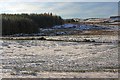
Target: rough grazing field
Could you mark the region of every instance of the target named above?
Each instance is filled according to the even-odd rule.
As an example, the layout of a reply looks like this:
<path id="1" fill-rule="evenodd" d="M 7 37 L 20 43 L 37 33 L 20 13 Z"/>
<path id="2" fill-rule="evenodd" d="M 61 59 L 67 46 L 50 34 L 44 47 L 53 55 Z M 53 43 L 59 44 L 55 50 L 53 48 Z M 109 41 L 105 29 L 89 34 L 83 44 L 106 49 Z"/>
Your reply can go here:
<path id="1" fill-rule="evenodd" d="M 99 36 L 100 37 L 95 37 L 92 39 L 101 40 L 105 40 L 112 43 L 105 43 L 91 42 L 93 43 L 87 42 L 72 42 L 54 41 L 50 41 L 30 40 L 5 40 L 1 42 L 2 47 L 0 47 L 1 51 L 1 57 L 2 63 L 1 61 L 2 70 L 2 74 L 1 72 L 2 77 L 7 78 L 23 77 L 45 78 L 75 78 L 73 77 L 80 78 L 117 78 L 118 76 L 118 46 L 116 42 L 115 42 L 117 39 L 117 37 L 113 36 L 109 37 L 107 36 L 103 38 Z M 81 37 L 72 36 L 71 38 L 79 39 L 86 38 L 92 38 L 92 37 Z M 66 38 L 67 40 L 67 37 L 54 37 L 52 38 L 62 39 Z"/>

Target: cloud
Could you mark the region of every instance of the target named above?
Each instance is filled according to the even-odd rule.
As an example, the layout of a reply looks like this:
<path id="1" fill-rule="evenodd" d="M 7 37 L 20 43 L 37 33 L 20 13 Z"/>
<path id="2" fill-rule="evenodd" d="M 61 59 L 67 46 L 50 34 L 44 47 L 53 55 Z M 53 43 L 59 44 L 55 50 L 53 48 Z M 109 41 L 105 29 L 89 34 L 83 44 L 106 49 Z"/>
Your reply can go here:
<path id="1" fill-rule="evenodd" d="M 36 6 L 32 3 L 26 3 L 12 2 L 8 2 L 10 3 L 1 4 L 0 7 L 1 12 L 4 13 L 4 10 L 6 12 L 7 11 L 9 13 L 23 13 L 24 12 L 29 13 L 39 10 L 40 7 L 37 5 Z M 4 7 L 3 8 L 3 6 L 4 6 Z"/>
<path id="2" fill-rule="evenodd" d="M 100 1 L 96 0 L 27 0 L 29 1 L 25 0 L 27 1 L 23 0 L 0 0 L 0 2 L 119 2 L 119 0 L 98 0 Z"/>
<path id="3" fill-rule="evenodd" d="M 18 2 L 9 2 L 3 3 L 5 2 L 0 2 L 0 13 L 42 13 L 49 12 L 49 13 L 51 12 L 58 15 L 62 16 L 64 18 L 70 18 L 77 17 L 81 18 L 92 17 L 108 17 L 112 15 L 117 15 L 118 11 L 117 2 L 100 2 L 102 3 L 98 2 L 20 2 L 22 3 Z"/>
<path id="4" fill-rule="evenodd" d="M 117 3 L 106 3 L 102 2 L 100 3 L 95 3 L 89 2 L 91 3 L 87 2 L 89 3 L 83 2 L 79 2 L 81 3 L 65 3 L 63 7 L 59 9 L 60 8 L 57 8 L 53 11 L 57 13 L 58 13 L 62 16 L 68 18 L 78 17 L 82 18 L 91 17 L 108 17 L 112 15 L 117 15 L 118 11 Z"/>

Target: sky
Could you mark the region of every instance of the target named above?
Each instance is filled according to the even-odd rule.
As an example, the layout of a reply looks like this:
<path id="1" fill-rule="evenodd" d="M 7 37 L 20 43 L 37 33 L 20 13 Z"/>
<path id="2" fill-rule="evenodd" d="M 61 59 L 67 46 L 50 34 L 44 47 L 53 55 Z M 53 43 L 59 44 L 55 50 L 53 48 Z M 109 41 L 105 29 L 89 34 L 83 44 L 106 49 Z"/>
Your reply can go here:
<path id="1" fill-rule="evenodd" d="M 112 0 L 108 0 L 112 2 L 95 2 L 94 1 L 94 0 L 90 2 L 91 1 L 87 2 L 86 0 L 86 2 L 82 0 L 81 1 L 75 0 L 70 0 L 68 1 L 70 2 L 66 2 L 69 0 L 64 1 L 63 0 L 59 0 L 58 2 L 54 0 L 50 1 L 51 0 L 42 1 L 44 0 L 29 0 L 29 2 L 26 1 L 26 2 L 22 0 L 19 0 L 19 2 L 15 0 L 0 0 L 0 13 L 9 13 L 13 14 L 18 13 L 39 13 L 37 14 L 42 13 L 52 13 L 60 16 L 65 19 L 70 18 L 109 18 L 107 17 L 118 15 L 118 4 L 117 0 L 113 0 L 115 1 L 117 2 L 113 2 L 114 1 Z"/>
<path id="2" fill-rule="evenodd" d="M 119 0 L 0 0 L 0 2 L 119 2 Z"/>

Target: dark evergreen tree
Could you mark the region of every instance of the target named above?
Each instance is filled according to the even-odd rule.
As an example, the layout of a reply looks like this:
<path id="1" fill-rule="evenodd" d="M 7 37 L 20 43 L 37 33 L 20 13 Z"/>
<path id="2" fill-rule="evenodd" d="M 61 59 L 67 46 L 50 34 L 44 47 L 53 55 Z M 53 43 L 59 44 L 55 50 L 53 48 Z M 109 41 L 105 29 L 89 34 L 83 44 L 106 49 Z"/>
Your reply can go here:
<path id="1" fill-rule="evenodd" d="M 2 34 L 5 35 L 10 35 L 23 33 L 28 34 L 37 33 L 39 30 L 39 28 L 50 28 L 54 26 L 55 25 L 60 25 L 64 23 L 64 20 L 59 16 L 54 15 L 51 13 L 45 13 L 43 14 L 2 14 Z"/>

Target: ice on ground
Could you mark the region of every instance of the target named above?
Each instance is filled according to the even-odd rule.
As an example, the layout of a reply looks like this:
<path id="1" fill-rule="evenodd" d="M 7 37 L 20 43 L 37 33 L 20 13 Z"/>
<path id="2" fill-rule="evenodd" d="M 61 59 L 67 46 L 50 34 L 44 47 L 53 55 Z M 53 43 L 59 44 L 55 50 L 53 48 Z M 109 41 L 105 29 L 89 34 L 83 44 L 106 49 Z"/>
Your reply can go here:
<path id="1" fill-rule="evenodd" d="M 11 76 L 26 76 L 24 75 L 35 77 L 39 77 L 41 72 L 56 72 L 57 75 L 57 72 L 76 72 L 81 73 L 83 70 L 92 71 L 90 72 L 94 71 L 94 70 L 99 72 L 100 71 L 104 72 L 104 70 L 110 70 L 114 71 L 114 70 L 118 69 L 118 45 L 113 43 L 98 43 L 96 42 L 92 43 L 72 42 L 54 41 L 49 41 L 31 40 L 20 40 L 16 41 L 8 40 L 4 40 L 2 44 L 3 52 L 1 55 L 2 56 L 1 61 L 2 59 L 2 67 L 3 75 L 7 74 Z M 111 77 L 115 77 L 117 74 L 117 72 L 113 73 L 110 73 L 109 75 L 113 74 L 116 75 Z M 57 37 L 57 39 L 60 38 L 68 38 L 64 36 L 61 37 Z M 118 38 L 111 38 L 111 40 L 115 40 Z M 110 37 L 105 38 L 104 36 L 105 39 L 109 40 L 110 38 Z M 79 76 L 80 78 L 80 75 L 76 74 L 77 78 Z M 84 36 L 84 37 L 89 38 L 88 36 Z M 70 38 L 74 38 L 72 35 Z M 77 35 L 77 39 L 79 39 L 78 37 Z M 95 38 L 97 37 L 92 37 Z"/>

